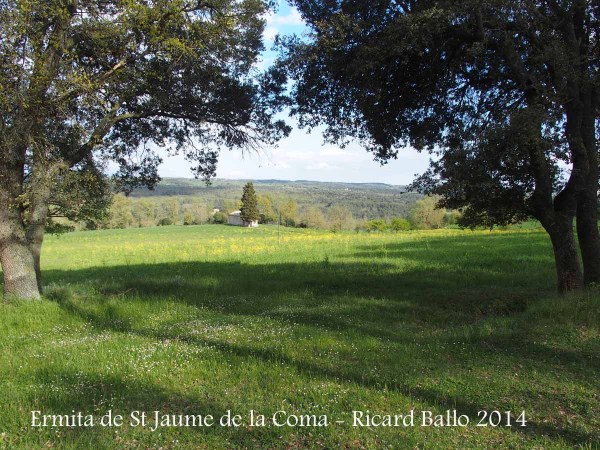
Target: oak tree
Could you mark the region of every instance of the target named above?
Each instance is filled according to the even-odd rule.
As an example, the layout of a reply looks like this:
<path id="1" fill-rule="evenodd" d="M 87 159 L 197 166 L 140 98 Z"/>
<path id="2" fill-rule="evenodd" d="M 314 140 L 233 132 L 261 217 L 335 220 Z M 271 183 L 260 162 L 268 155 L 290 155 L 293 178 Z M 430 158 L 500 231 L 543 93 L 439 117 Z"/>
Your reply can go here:
<path id="1" fill-rule="evenodd" d="M 311 30 L 307 38 L 292 38 L 282 41 L 280 66 L 294 81 L 291 97 L 294 102 L 292 111 L 299 119 L 300 125 L 311 128 L 324 124 L 326 140 L 344 145 L 350 138 L 359 140 L 382 162 L 396 157 L 398 150 L 408 145 L 436 154 L 432 168 L 415 183 L 425 193 L 442 195 L 441 207 L 462 209 L 462 224 L 470 226 L 514 223 L 532 216 L 539 220 L 551 238 L 555 257 L 559 290 L 565 291 L 600 282 L 600 239 L 598 231 L 598 121 L 600 100 L 599 55 L 600 4 L 583 0 L 467 0 L 463 1 L 319 0 L 293 0 Z M 573 224 L 575 216 L 584 270 L 583 274 L 577 250 Z"/>
<path id="2" fill-rule="evenodd" d="M 163 147 L 168 154 L 181 154 L 188 160 L 195 175 L 210 179 L 214 174 L 220 148 L 254 148 L 262 143 L 272 143 L 289 132 L 288 126 L 273 117 L 280 105 L 281 83 L 273 71 L 258 75 L 255 64 L 263 46 L 264 13 L 274 5 L 268 0 L 0 0 L 0 254 L 6 295 L 34 299 L 40 297 L 39 253 L 52 200 L 69 173 L 85 170 L 102 172 L 108 160 L 117 165 L 114 181 L 119 190 L 127 192 L 139 185 L 153 186 L 158 180 L 157 168 L 161 160 L 156 149 Z"/>

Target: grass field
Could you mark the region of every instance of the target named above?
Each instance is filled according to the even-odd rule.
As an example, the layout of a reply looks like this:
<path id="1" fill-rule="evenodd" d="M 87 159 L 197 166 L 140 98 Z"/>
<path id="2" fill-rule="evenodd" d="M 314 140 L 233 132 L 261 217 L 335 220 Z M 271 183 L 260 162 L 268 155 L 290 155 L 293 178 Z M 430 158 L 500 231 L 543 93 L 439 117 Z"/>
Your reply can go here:
<path id="1" fill-rule="evenodd" d="M 211 449 L 230 448 L 596 448 L 600 439 L 600 294 L 598 290 L 562 299 L 555 295 L 553 258 L 546 234 L 535 230 L 476 232 L 453 230 L 373 235 L 285 229 L 278 245 L 276 228 L 245 229 L 222 226 L 202 226 L 85 232 L 47 238 L 42 256 L 47 298 L 40 303 L 0 303 L 0 448 L 202 448 Z M 412 410 L 441 414 L 454 408 L 471 419 L 468 427 L 366 427 L 352 427 L 352 410 L 383 414 L 402 414 Z M 245 417 L 240 427 L 161 427 L 155 431 L 128 423 L 130 411 L 167 414 L 210 414 L 218 418 L 230 410 Z M 73 411 L 100 417 L 108 411 L 126 416 L 123 427 L 65 428 L 31 428 L 31 410 L 49 414 L 69 414 Z M 327 415 L 331 423 L 326 427 L 277 427 L 267 421 L 280 409 L 290 414 Z M 527 426 L 477 427 L 479 411 L 526 412 Z M 266 416 L 267 426 L 250 426 L 246 420 L 250 409 Z"/>

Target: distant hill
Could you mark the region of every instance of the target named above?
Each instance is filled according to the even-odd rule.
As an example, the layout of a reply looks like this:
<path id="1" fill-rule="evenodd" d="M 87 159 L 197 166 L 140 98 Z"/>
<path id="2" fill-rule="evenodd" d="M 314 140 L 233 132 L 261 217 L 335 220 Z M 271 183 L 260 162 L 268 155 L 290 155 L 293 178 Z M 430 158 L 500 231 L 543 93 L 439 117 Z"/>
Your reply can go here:
<path id="1" fill-rule="evenodd" d="M 154 190 L 142 189 L 133 190 L 131 197 L 180 196 L 193 196 L 201 198 L 208 204 L 218 208 L 225 203 L 240 200 L 243 185 L 249 181 L 253 181 L 258 195 L 267 194 L 272 196 L 296 201 L 300 207 L 312 205 L 326 209 L 335 205 L 342 205 L 348 208 L 356 219 L 365 219 L 406 216 L 416 200 L 422 198 L 420 194 L 407 192 L 406 186 L 400 186 L 381 183 L 356 183 L 277 180 L 233 180 L 217 179 L 209 186 L 200 180 L 180 178 L 164 178 Z"/>

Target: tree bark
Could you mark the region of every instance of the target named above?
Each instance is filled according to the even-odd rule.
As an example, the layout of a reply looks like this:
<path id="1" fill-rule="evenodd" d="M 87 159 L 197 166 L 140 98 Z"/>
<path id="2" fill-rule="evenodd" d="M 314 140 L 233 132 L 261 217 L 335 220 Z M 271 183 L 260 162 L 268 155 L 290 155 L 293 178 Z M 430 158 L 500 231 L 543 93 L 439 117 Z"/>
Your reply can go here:
<path id="1" fill-rule="evenodd" d="M 573 223 L 577 208 L 576 188 L 580 180 L 578 173 L 573 172 L 564 188 L 554 197 L 553 181 L 549 163 L 545 154 L 545 145 L 541 136 L 543 112 L 537 104 L 537 93 L 529 90 L 527 94 L 529 108 L 520 118 L 523 122 L 524 137 L 523 144 L 527 149 L 529 155 L 532 172 L 535 180 L 535 189 L 530 201 L 534 216 L 538 219 L 550 237 L 554 253 L 557 278 L 557 288 L 561 294 L 583 288 L 583 275 L 574 234 L 574 227 Z"/>
<path id="2" fill-rule="evenodd" d="M 40 297 L 35 268 L 34 258 L 30 250 L 26 237 L 25 229 L 18 208 L 3 201 L 0 208 L 0 263 L 2 267 L 4 283 L 4 298 L 39 299 Z M 8 197 L 5 192 L 1 192 L 4 201 Z"/>
<path id="3" fill-rule="evenodd" d="M 598 184 L 596 175 L 595 180 L 590 180 L 590 185 L 588 189 L 580 194 L 578 198 L 577 217 L 577 228 L 579 244 L 583 261 L 584 273 L 584 282 L 586 286 L 596 283 L 600 283 L 600 236 L 598 230 L 598 216 L 597 212 L 598 202 L 596 193 Z M 596 191 L 592 192 L 594 186 Z"/>
<path id="4" fill-rule="evenodd" d="M 34 263 L 34 259 L 29 248 L 24 238 L 14 236 L 0 243 L 0 261 L 2 265 L 4 284 L 4 299 L 10 299 L 15 298 L 31 300 L 36 300 L 40 298 L 40 294 L 38 286 Z"/>
<path id="5" fill-rule="evenodd" d="M 47 95 L 58 75 L 60 64 L 67 47 L 67 36 L 72 19 L 77 14 L 78 0 L 72 0 L 59 7 L 52 19 L 52 30 L 48 35 L 48 40 L 45 50 L 34 58 L 32 71 L 27 88 L 16 96 L 20 101 L 17 114 L 9 120 L 10 125 L 7 132 L 0 136 L 0 261 L 3 272 L 5 297 L 15 297 L 27 299 L 39 299 L 41 286 L 40 253 L 45 223 L 48 212 L 48 184 L 42 185 L 42 190 L 38 191 L 37 180 L 29 181 L 32 188 L 30 193 L 29 228 L 25 227 L 25 201 L 28 195 L 25 191 L 25 170 L 28 151 L 34 155 L 34 178 L 36 173 L 47 179 L 49 170 L 43 148 L 46 143 L 43 116 L 53 109 L 47 109 Z"/>
<path id="6" fill-rule="evenodd" d="M 552 200 L 550 195 L 542 196 L 539 191 L 533 196 L 532 201 L 534 209 L 534 214 L 540 222 L 550 237 L 553 249 L 557 279 L 557 286 L 559 293 L 563 294 L 570 291 L 582 289 L 584 285 L 582 271 L 574 233 L 575 202 L 573 193 L 566 187 L 557 197 Z"/>
<path id="7" fill-rule="evenodd" d="M 41 268 L 41 251 L 44 234 L 44 226 L 35 225 L 37 226 L 30 226 L 27 231 L 27 238 L 29 249 L 32 255 L 37 284 L 39 292 L 43 294 L 43 286 Z"/>
<path id="8" fill-rule="evenodd" d="M 594 99 L 594 92 L 589 88 L 583 100 L 584 106 L 584 111 L 581 128 L 582 141 L 587 153 L 588 165 L 588 171 L 585 181 L 585 187 L 579 192 L 577 210 L 577 228 L 579 244 L 582 256 L 584 271 L 584 284 L 588 285 L 600 283 L 600 235 L 598 229 L 598 191 L 599 185 L 598 150 L 596 140 L 595 116 L 594 112 L 597 108 Z"/>
<path id="9" fill-rule="evenodd" d="M 49 202 L 52 189 L 52 183 L 56 181 L 56 176 L 60 170 L 61 166 L 59 162 L 52 163 L 40 160 L 40 156 L 34 157 L 33 171 L 31 175 L 30 198 L 30 213 L 29 215 L 26 236 L 30 251 L 33 257 L 34 265 L 39 292 L 43 293 L 43 287 L 41 269 L 41 250 L 44 237 L 45 228 L 49 210 Z"/>
<path id="10" fill-rule="evenodd" d="M 4 298 L 17 298 L 35 300 L 40 298 L 40 296 L 35 269 L 34 259 L 28 244 L 23 218 L 23 208 L 24 151 L 14 148 L 0 148 L 1 152 L 0 157 L 0 263 L 2 267 L 4 283 Z"/>
<path id="11" fill-rule="evenodd" d="M 555 214 L 555 220 L 550 224 L 544 226 L 551 239 L 555 259 L 557 278 L 558 291 L 563 294 L 574 290 L 583 289 L 583 277 L 573 229 L 573 220 L 572 216 L 559 214 Z"/>

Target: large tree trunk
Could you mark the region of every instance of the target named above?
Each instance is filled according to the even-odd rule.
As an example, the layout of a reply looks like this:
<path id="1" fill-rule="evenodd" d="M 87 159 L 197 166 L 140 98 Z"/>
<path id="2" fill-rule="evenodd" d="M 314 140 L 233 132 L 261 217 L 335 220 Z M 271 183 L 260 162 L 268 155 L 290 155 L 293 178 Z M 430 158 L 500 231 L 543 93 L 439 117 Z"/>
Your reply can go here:
<path id="1" fill-rule="evenodd" d="M 577 205 L 576 196 L 576 189 L 579 178 L 573 172 L 565 187 L 554 197 L 553 179 L 550 169 L 551 165 L 545 154 L 545 144 L 541 138 L 542 120 L 544 113 L 536 102 L 537 92 L 528 91 L 529 108 L 521 117 L 525 138 L 522 145 L 526 146 L 530 159 L 531 168 L 535 181 L 535 189 L 530 201 L 534 215 L 540 222 L 549 235 L 551 240 L 555 259 L 558 292 L 563 293 L 583 288 L 583 276 L 575 238 L 573 221 L 575 217 Z"/>
<path id="2" fill-rule="evenodd" d="M 39 299 L 40 295 L 34 263 L 34 259 L 24 237 L 15 235 L 11 238 L 0 243 L 0 261 L 2 265 L 4 284 L 4 299 L 16 298 L 32 300 Z"/>
<path id="3" fill-rule="evenodd" d="M 575 206 L 570 192 L 563 190 L 559 196 L 553 201 L 536 196 L 532 199 L 536 218 L 539 220 L 550 237 L 554 253 L 557 278 L 558 291 L 563 294 L 570 291 L 582 289 L 584 285 L 582 271 L 574 233 L 574 226 Z"/>
<path id="4" fill-rule="evenodd" d="M 4 188 L 0 188 L 0 256 L 4 277 L 4 291 L 5 297 L 15 297 L 29 299 L 38 299 L 42 291 L 42 281 L 40 260 L 46 220 L 48 215 L 48 204 L 50 192 L 50 184 L 55 167 L 49 166 L 44 168 L 37 167 L 32 174 L 32 192 L 29 196 L 29 214 L 27 228 L 23 220 L 23 212 L 19 204 L 20 199 L 24 194 L 20 179 L 21 175 L 15 171 L 11 174 L 8 169 L 4 178 L 13 181 Z"/>
<path id="5" fill-rule="evenodd" d="M 39 292 L 42 293 L 43 287 L 41 269 L 41 251 L 49 208 L 49 201 L 53 183 L 57 174 L 61 167 L 59 163 L 49 163 L 41 164 L 38 158 L 34 158 L 33 171 L 31 175 L 30 210 L 26 235 L 27 240 L 31 254 L 32 254 Z"/>
<path id="6" fill-rule="evenodd" d="M 4 298 L 40 299 L 40 295 L 37 280 L 33 255 L 30 250 L 23 219 L 23 188 L 25 151 L 14 148 L 0 148 L 0 263 L 2 267 L 4 283 Z"/>
<path id="7" fill-rule="evenodd" d="M 563 294 L 570 291 L 582 289 L 584 284 L 582 271 L 574 233 L 574 221 L 576 205 L 573 192 L 566 186 L 553 201 L 550 195 L 543 196 L 534 194 L 532 201 L 535 216 L 539 220 L 551 239 L 552 246 L 555 259 L 555 265 L 557 276 L 557 285 L 559 293 Z M 541 194 L 538 189 L 537 194 Z"/>
<path id="8" fill-rule="evenodd" d="M 598 191 L 599 183 L 598 152 L 596 140 L 595 116 L 594 111 L 596 107 L 592 99 L 594 96 L 592 92 L 588 92 L 583 100 L 584 110 L 581 127 L 582 142 L 586 149 L 588 164 L 588 172 L 585 183 L 585 188 L 579 192 L 577 210 L 577 228 L 579 244 L 583 261 L 585 284 L 600 283 L 600 235 L 598 229 Z"/>
<path id="9" fill-rule="evenodd" d="M 586 192 L 579 195 L 577 213 L 577 228 L 579 244 L 583 261 L 584 273 L 584 281 L 585 285 L 589 285 L 593 283 L 600 283 L 600 236 L 598 230 L 597 197 L 596 193 L 592 193 L 590 188 Z M 597 186 L 597 180 L 595 184 Z"/>
<path id="10" fill-rule="evenodd" d="M 17 207 L 6 203 L 7 197 L 5 190 L 0 196 L 3 200 L 0 205 L 0 262 L 2 266 L 4 285 L 4 298 L 40 299 L 40 292 L 38 286 L 33 255 L 30 250 L 20 212 Z"/>
<path id="11" fill-rule="evenodd" d="M 26 160 L 28 153 L 34 155 L 34 173 L 43 174 L 49 169 L 45 165 L 47 156 L 43 151 L 43 147 L 47 142 L 44 127 L 44 117 L 53 110 L 47 107 L 47 95 L 59 73 L 59 67 L 68 44 L 67 36 L 72 19 L 77 13 L 78 1 L 71 1 L 58 8 L 52 18 L 53 25 L 44 51 L 32 59 L 29 83 L 20 83 L 28 87 L 15 95 L 19 102 L 16 109 L 18 113 L 9 117 L 6 136 L 0 136 L 0 261 L 3 272 L 5 297 L 15 297 L 27 299 L 40 299 L 41 274 L 39 270 L 39 256 L 48 206 L 48 197 L 36 199 L 36 180 L 30 180 L 33 190 L 29 199 L 31 201 L 29 223 L 33 225 L 30 233 L 25 229 L 24 217 L 26 194 L 24 190 Z M 35 202 L 39 203 L 37 208 Z"/>
<path id="12" fill-rule="evenodd" d="M 553 222 L 545 227 L 551 239 L 555 260 L 559 293 L 564 293 L 583 288 L 583 277 L 573 229 L 573 218 L 566 215 L 556 214 Z"/>

